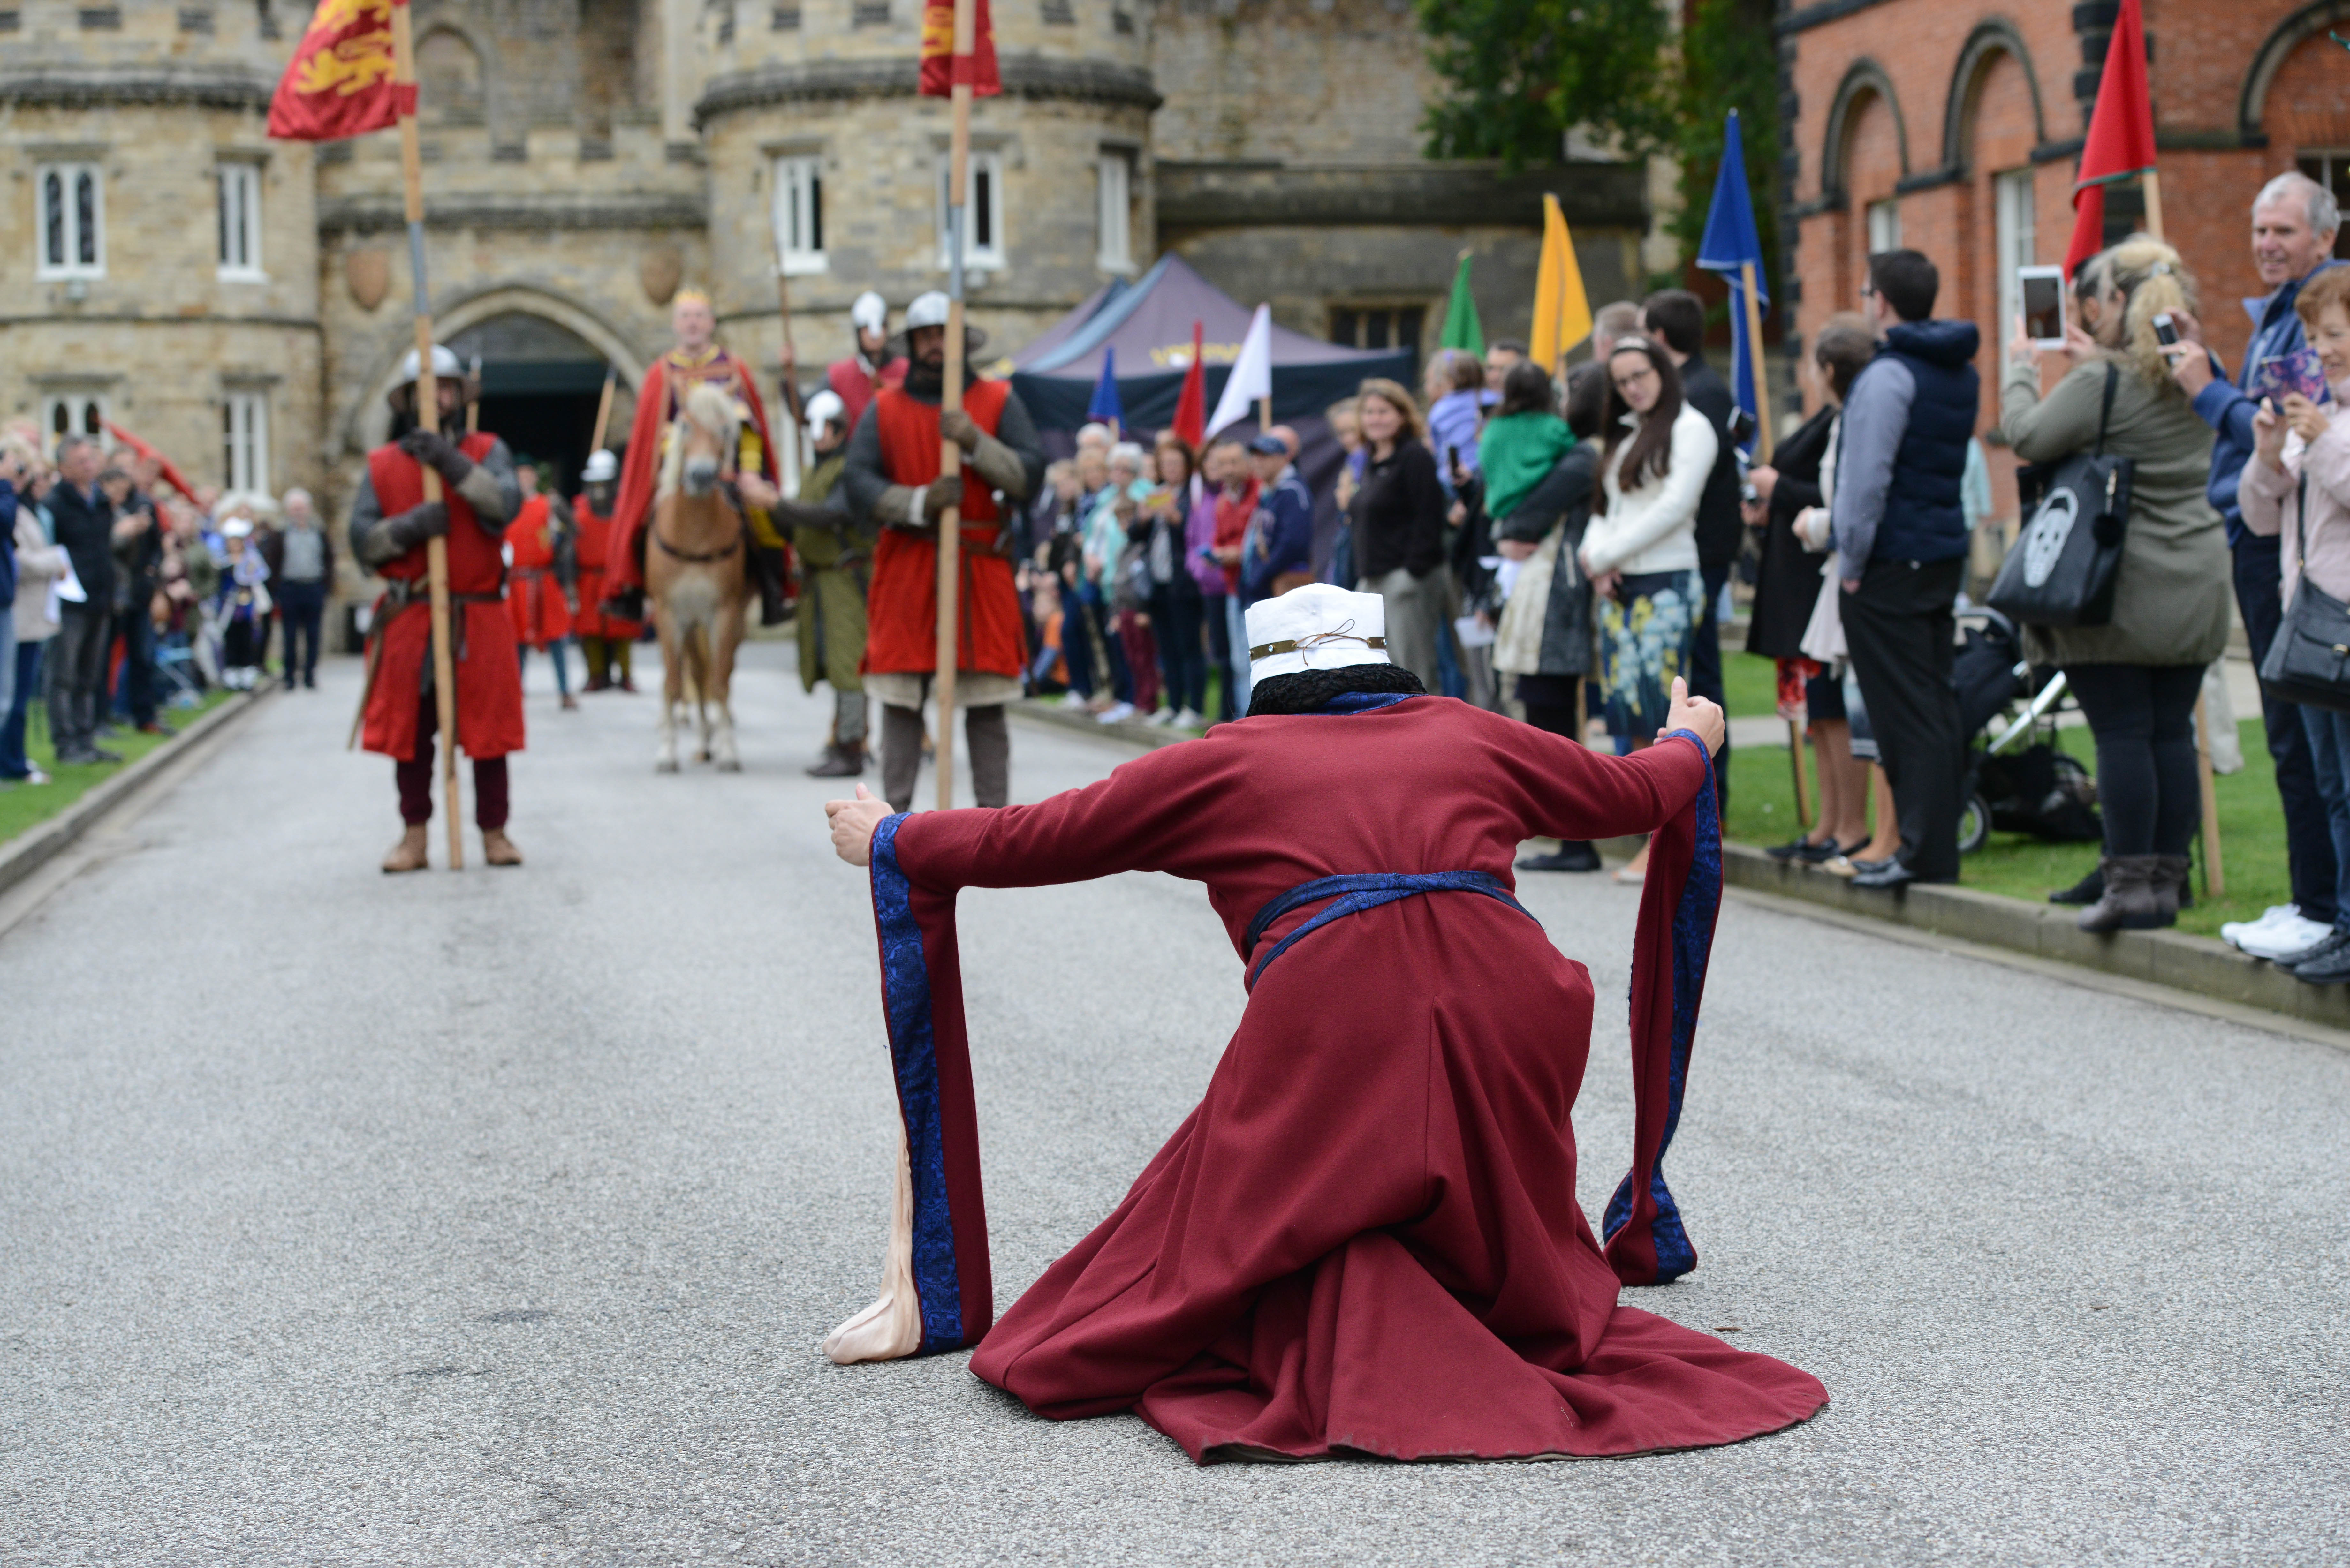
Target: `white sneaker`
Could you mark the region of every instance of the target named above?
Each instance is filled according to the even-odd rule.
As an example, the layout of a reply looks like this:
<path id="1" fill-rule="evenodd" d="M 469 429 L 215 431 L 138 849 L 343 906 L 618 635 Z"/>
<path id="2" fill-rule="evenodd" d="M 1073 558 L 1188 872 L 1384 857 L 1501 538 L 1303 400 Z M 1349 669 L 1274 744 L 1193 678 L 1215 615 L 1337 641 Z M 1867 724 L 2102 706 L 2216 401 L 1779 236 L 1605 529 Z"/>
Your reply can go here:
<path id="1" fill-rule="evenodd" d="M 1181 711 L 1171 722 L 1176 727 L 1192 729 L 1201 728 L 1206 724 L 1203 715 L 1197 711 L 1187 708 Z"/>
<path id="2" fill-rule="evenodd" d="M 2232 944 L 2241 945 L 2241 937 L 2267 931 L 2286 919 L 2298 917 L 2297 905 L 2272 906 L 2257 920 L 2224 923 L 2220 929 L 2221 939 Z"/>
<path id="3" fill-rule="evenodd" d="M 2332 929 L 2324 923 L 2304 919 L 2295 913 L 2265 929 L 2245 933 L 2236 940 L 2240 949 L 2251 956 L 2273 961 L 2306 950 L 2324 939 Z"/>
<path id="4" fill-rule="evenodd" d="M 1120 722 L 1129 719 L 1135 713 L 1135 707 L 1129 702 L 1120 701 L 1114 703 L 1097 716 L 1097 722 L 1107 724 Z"/>

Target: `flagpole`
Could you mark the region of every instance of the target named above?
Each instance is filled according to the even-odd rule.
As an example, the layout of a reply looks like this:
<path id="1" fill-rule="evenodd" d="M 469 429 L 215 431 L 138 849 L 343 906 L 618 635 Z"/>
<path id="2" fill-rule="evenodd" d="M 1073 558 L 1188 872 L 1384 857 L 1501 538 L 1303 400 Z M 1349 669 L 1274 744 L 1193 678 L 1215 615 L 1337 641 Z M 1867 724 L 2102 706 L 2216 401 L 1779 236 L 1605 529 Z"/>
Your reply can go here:
<path id="1" fill-rule="evenodd" d="M 796 497 L 799 486 L 805 413 L 796 378 L 796 354 L 792 331 L 792 318 L 782 234 L 775 222 L 776 214 L 771 202 L 770 220 L 775 254 L 781 354 L 779 358 L 781 400 L 790 425 L 778 454 L 780 473 L 785 495 Z M 782 193 L 779 187 L 774 194 L 779 199 Z"/>
<path id="2" fill-rule="evenodd" d="M 1756 408 L 1757 441 L 1755 461 L 1768 464 L 1773 445 L 1770 407 L 1767 394 L 1755 265 L 1751 262 L 1741 263 L 1741 275 L 1749 349 L 1749 372 Z"/>
<path id="3" fill-rule="evenodd" d="M 975 45 L 975 0 L 955 0 L 951 95 L 951 130 L 948 220 L 950 300 L 941 414 L 962 410 L 965 360 L 964 257 L 972 89 L 968 62 Z M 953 807 L 953 722 L 961 590 L 960 506 L 948 506 L 941 514 L 938 543 L 937 646 L 935 684 L 939 726 L 935 743 L 939 808 Z M 954 440 L 941 436 L 941 476 L 960 475 L 962 450 Z"/>
<path id="4" fill-rule="evenodd" d="M 2206 895 L 2215 898 L 2225 897 L 2226 887 L 2215 788 L 2215 775 L 2206 701 L 2199 691 L 2194 710 Z M 2157 241 L 2165 240 L 2158 170 L 2148 166 L 2141 176 L 2147 233 Z"/>
<path id="5" fill-rule="evenodd" d="M 432 329 L 426 270 L 419 134 L 412 105 L 415 80 L 410 5 L 393 5 L 393 79 L 398 96 L 406 104 L 398 112 L 406 225 L 411 263 L 415 348 L 420 361 L 414 393 L 419 429 L 439 431 L 437 389 L 432 369 Z M 456 759 L 454 674 L 451 650 L 451 602 L 446 535 L 427 541 L 432 659 L 450 869 L 463 867 L 463 842 Z M 440 473 L 431 464 L 421 464 L 423 498 L 429 504 L 443 500 Z"/>

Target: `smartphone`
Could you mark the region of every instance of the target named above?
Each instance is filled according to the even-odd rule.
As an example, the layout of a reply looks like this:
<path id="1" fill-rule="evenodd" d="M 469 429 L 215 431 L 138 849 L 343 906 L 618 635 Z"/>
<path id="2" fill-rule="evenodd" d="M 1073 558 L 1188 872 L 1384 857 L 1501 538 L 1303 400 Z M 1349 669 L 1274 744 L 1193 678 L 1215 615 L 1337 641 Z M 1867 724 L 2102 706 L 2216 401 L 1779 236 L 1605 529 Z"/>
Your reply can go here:
<path id="1" fill-rule="evenodd" d="M 1756 433 L 1756 422 L 1753 416 L 1742 406 L 1733 406 L 1727 420 L 1728 433 L 1734 443 L 1743 443 Z"/>
<path id="2" fill-rule="evenodd" d="M 2035 348 L 2062 348 L 2066 339 L 2065 297 L 2066 290 L 2062 267 L 2052 265 L 2024 265 L 2016 270 L 2026 331 Z"/>
<path id="3" fill-rule="evenodd" d="M 2181 340 L 2174 320 L 2169 312 L 2161 312 L 2153 317 L 2151 323 L 2159 344 L 2165 347 L 2176 345 Z"/>

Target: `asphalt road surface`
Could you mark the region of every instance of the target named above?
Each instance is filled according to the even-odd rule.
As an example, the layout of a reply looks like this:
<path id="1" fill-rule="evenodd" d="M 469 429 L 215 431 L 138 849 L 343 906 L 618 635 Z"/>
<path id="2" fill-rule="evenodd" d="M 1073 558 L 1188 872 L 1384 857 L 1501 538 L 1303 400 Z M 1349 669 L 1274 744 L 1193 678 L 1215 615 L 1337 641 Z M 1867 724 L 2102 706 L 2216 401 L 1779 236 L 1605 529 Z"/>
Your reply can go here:
<path id="1" fill-rule="evenodd" d="M 389 763 L 340 750 L 357 670 L 338 663 L 320 693 L 274 697 L 99 864 L 0 941 L 0 1561 L 16 1564 L 878 1563 L 2318 1563 L 2350 1553 L 2350 1054 L 1751 905 L 1726 905 L 1673 1175 L 1703 1266 L 1638 1303 L 1814 1370 L 1835 1403 L 1808 1426 L 1731 1449 L 1599 1464 L 1195 1466 L 1134 1417 L 1046 1423 L 969 1376 L 963 1356 L 842 1370 L 819 1355 L 820 1336 L 873 1293 L 886 1224 L 892 1116 L 865 878 L 830 857 L 807 762 L 827 721 L 771 645 L 751 650 L 739 691 L 744 773 L 655 775 L 652 698 L 599 695 L 561 715 L 537 664 L 512 827 L 528 867 L 385 879 L 375 863 L 396 832 Z M 965 895 L 962 929 L 1001 1303 L 1104 1215 L 1198 1096 L 1243 1002 L 1237 963 L 1196 887 L 1139 874 L 1085 887 Z M 1602 1023 L 1578 1116 L 1587 1210 L 1597 1213 L 1629 1147 L 1622 1012 L 1633 891 L 1556 876 L 1522 890 L 1557 943 L 1593 968 Z M 1028 799 L 1098 776 L 1124 753 L 1092 738 L 1015 727 L 1015 789 Z"/>

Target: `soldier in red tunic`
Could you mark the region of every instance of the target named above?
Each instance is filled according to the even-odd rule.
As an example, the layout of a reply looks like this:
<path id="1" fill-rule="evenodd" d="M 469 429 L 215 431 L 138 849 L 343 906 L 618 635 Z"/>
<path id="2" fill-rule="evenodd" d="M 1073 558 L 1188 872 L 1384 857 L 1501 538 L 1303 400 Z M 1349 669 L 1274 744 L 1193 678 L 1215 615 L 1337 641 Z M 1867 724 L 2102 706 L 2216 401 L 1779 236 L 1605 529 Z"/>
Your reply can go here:
<path id="1" fill-rule="evenodd" d="M 827 368 L 827 386 L 841 399 L 846 412 L 847 428 L 853 431 L 868 405 L 881 390 L 901 386 L 908 368 L 903 356 L 890 354 L 887 301 L 877 292 L 866 291 L 852 304 L 850 315 L 857 342 L 856 352 Z"/>
<path id="2" fill-rule="evenodd" d="M 418 358 L 411 351 L 390 398 L 397 439 L 372 451 L 352 507 L 348 536 L 357 561 L 390 583 L 373 609 L 363 742 L 368 751 L 393 758 L 404 835 L 381 865 L 388 874 L 425 867 L 437 722 L 427 575 L 429 539 L 447 537 L 457 742 L 472 760 L 476 818 L 489 865 L 519 866 L 523 858 L 505 833 L 508 812 L 507 753 L 523 749 L 525 733 L 516 639 L 502 595 L 504 532 L 521 502 L 512 458 L 504 442 L 487 431 L 453 438 L 414 427 L 413 411 Z M 433 366 L 442 427 L 462 431 L 470 389 L 452 353 L 435 346 Z M 424 500 L 425 465 L 442 477 L 443 501 Z"/>
<path id="3" fill-rule="evenodd" d="M 1029 414 L 1008 383 L 966 373 L 963 409 L 948 415 L 941 410 L 948 300 L 934 291 L 917 298 L 907 310 L 905 337 L 910 364 L 902 387 L 882 389 L 854 429 L 841 481 L 851 510 L 879 524 L 869 588 L 864 685 L 882 704 L 882 792 L 896 810 L 909 809 L 913 797 L 923 732 L 921 712 L 937 664 L 938 522 L 946 506 L 960 505 L 961 541 L 956 699 L 964 709 L 974 796 L 983 807 L 1009 803 L 1009 735 L 1003 704 L 1020 695 L 1026 639 L 1013 570 L 1010 521 L 1040 483 L 1045 460 Z M 962 475 L 941 477 L 941 436 L 954 440 L 964 452 Z M 967 327 L 967 354 L 984 341 L 983 334 Z"/>
<path id="4" fill-rule="evenodd" d="M 572 503 L 577 527 L 577 606 L 573 623 L 588 672 L 585 690 L 594 693 L 615 686 L 633 693 L 631 657 L 633 643 L 643 629 L 641 622 L 606 613 L 602 607 L 606 563 L 620 467 L 613 452 L 600 449 L 590 455 L 582 472 L 583 492 Z"/>
<path id="5" fill-rule="evenodd" d="M 515 470 L 522 498 L 518 513 L 504 532 L 505 597 L 518 644 L 518 659 L 525 669 L 529 649 L 537 649 L 551 655 L 562 710 L 576 710 L 577 705 L 569 690 L 567 646 L 572 628 L 577 573 L 573 541 L 576 530 L 567 504 L 539 490 L 540 470 L 536 463 L 522 463 Z"/>

